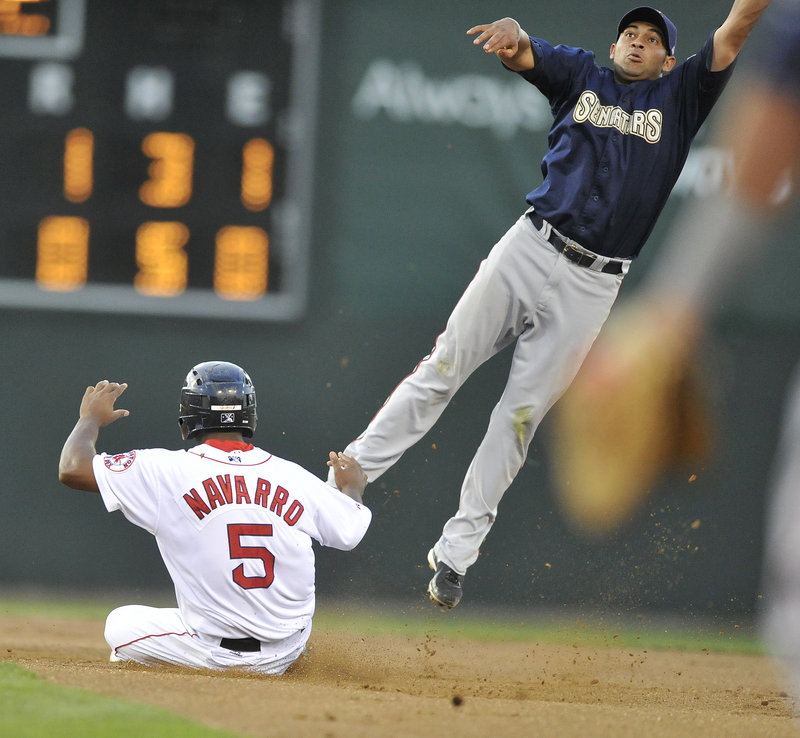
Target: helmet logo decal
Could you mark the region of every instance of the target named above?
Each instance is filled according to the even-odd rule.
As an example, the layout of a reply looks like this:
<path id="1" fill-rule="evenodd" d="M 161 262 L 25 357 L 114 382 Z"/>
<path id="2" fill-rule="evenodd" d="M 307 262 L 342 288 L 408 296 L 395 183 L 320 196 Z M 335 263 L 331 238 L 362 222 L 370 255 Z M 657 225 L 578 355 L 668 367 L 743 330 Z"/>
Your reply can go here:
<path id="1" fill-rule="evenodd" d="M 220 422 L 224 424 L 233 424 L 235 421 L 235 414 L 231 412 L 223 412 L 220 416 Z"/>

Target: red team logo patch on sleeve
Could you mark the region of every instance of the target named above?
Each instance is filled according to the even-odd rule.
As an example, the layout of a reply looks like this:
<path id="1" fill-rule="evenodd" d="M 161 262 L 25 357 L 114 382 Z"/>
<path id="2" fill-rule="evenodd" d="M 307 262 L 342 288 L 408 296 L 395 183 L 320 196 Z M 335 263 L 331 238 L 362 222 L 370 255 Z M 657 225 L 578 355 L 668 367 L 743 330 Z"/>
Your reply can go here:
<path id="1" fill-rule="evenodd" d="M 131 451 L 126 453 L 110 455 L 104 457 L 104 463 L 107 469 L 113 472 L 121 472 L 127 470 L 134 462 L 136 455 L 136 451 Z"/>

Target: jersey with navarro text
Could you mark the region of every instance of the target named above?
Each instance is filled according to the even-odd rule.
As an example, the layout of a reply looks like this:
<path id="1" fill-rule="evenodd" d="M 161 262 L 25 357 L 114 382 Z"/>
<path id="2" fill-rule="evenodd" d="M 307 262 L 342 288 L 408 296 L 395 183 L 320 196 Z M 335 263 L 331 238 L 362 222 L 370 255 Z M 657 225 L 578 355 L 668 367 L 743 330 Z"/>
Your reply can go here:
<path id="1" fill-rule="evenodd" d="M 146 449 L 124 454 L 96 455 L 92 466 L 107 510 L 121 510 L 127 519 L 154 535 L 175 587 L 179 607 L 186 623 L 197 633 L 222 637 L 250 636 L 262 641 L 278 640 L 310 625 L 315 605 L 315 571 L 312 541 L 344 550 L 352 549 L 363 537 L 371 520 L 370 511 L 301 467 L 249 445 L 245 449 L 227 450 L 205 443 L 188 450 Z"/>

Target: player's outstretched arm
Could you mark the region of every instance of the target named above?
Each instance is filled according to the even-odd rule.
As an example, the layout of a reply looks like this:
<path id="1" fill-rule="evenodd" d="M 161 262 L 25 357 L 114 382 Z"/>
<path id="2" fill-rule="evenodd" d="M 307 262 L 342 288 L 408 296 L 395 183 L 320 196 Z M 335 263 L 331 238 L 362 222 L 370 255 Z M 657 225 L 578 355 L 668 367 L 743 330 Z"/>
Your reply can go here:
<path id="1" fill-rule="evenodd" d="M 726 19 L 714 34 L 714 50 L 711 71 L 719 71 L 726 69 L 737 57 L 750 33 L 769 5 L 771 0 L 735 0 Z"/>
<path id="2" fill-rule="evenodd" d="M 473 40 L 473 45 L 482 45 L 484 52 L 495 54 L 506 66 L 515 71 L 529 70 L 534 68 L 534 59 L 529 36 L 516 20 L 507 17 L 488 24 L 483 24 L 472 27 L 467 31 L 467 35 L 479 34 Z"/>
<path id="3" fill-rule="evenodd" d="M 359 503 L 363 503 L 362 496 L 367 483 L 367 476 L 356 459 L 339 452 L 330 451 L 328 465 L 333 469 L 336 485 L 342 493 Z"/>
<path id="4" fill-rule="evenodd" d="M 92 460 L 96 453 L 95 446 L 100 428 L 130 414 L 128 410 L 114 408 L 115 401 L 127 389 L 127 385 L 103 380 L 94 386 L 87 387 L 81 402 L 78 420 L 63 446 L 59 463 L 59 480 L 70 488 L 94 492 L 99 492 L 92 466 Z"/>

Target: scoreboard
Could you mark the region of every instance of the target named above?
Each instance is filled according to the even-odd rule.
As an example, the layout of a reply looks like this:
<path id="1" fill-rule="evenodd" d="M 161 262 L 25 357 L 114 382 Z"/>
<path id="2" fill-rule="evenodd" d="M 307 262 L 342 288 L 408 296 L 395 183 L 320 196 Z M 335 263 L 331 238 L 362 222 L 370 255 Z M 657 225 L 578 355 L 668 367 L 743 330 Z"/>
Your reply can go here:
<path id="1" fill-rule="evenodd" d="M 317 94 L 320 0 L 0 0 L 0 307 L 254 320 L 295 320 L 304 313 L 307 288 Z"/>

